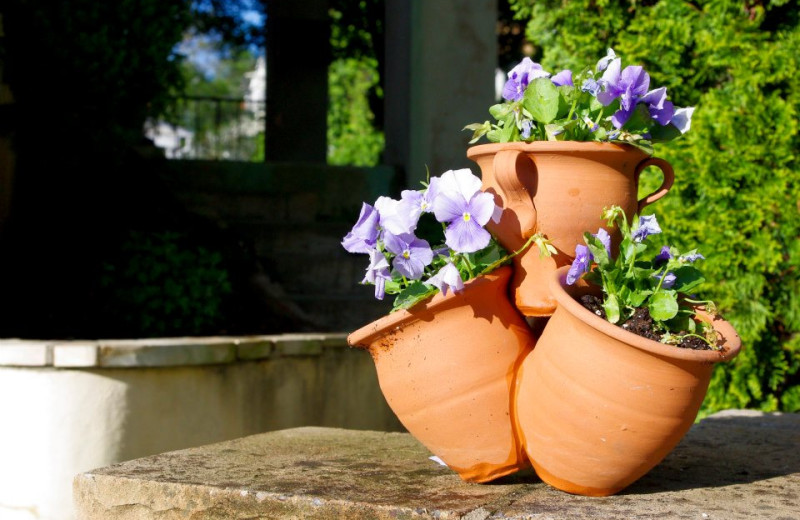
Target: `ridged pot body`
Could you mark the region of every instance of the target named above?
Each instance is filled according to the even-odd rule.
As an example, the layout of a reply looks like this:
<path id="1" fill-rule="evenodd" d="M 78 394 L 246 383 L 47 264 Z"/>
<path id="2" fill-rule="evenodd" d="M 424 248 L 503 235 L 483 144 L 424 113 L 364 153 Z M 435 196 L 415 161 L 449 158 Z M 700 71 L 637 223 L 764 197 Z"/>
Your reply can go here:
<path id="1" fill-rule="evenodd" d="M 551 286 L 559 306 L 548 322 L 534 352 L 523 362 L 517 381 L 517 422 L 526 452 L 540 478 L 547 483 L 569 493 L 596 496 L 612 495 L 625 488 L 658 464 L 676 445 L 692 425 L 706 393 L 714 362 L 729 360 L 740 352 L 740 338 L 729 323 L 717 317 L 708 316 L 721 342 L 723 351 L 695 351 L 655 342 L 626 331 L 587 310 L 573 298 L 590 291 L 587 286 L 566 286 L 564 281 L 568 267 L 555 272 Z"/>
<path id="2" fill-rule="evenodd" d="M 564 142 L 502 143 L 475 146 L 468 149 L 467 156 L 480 166 L 483 190 L 494 194 L 497 204 L 504 209 L 499 223 L 489 222 L 487 227 L 507 250 L 517 250 L 533 233 L 543 233 L 559 251 L 557 255 L 541 258 L 537 248 L 530 248 L 514 259 L 514 277 L 511 284 L 516 307 L 526 316 L 550 316 L 557 304 L 547 288 L 552 273 L 559 267 L 572 263 L 576 245 L 583 244 L 583 233 L 589 231 L 593 233 L 602 227 L 610 231 L 601 217 L 604 208 L 614 205 L 622 207 L 629 219 L 644 207 L 666 194 L 674 179 L 673 170 L 664 160 L 652 158 L 635 147 L 608 143 L 562 141 Z M 652 165 L 661 168 L 665 179 L 659 189 L 641 200 L 637 199 L 638 179 L 642 169 Z"/>
<path id="3" fill-rule="evenodd" d="M 390 407 L 410 433 L 466 481 L 486 482 L 530 466 L 513 425 L 513 399 L 517 369 L 534 345 L 534 339 L 524 319 L 511 304 L 506 293 L 511 273 L 510 267 L 504 267 L 490 274 L 468 281 L 461 293 L 436 294 L 430 301 L 416 305 L 412 309 L 394 312 L 352 333 L 348 338 L 349 345 L 368 349 L 374 360 L 381 389 Z"/>

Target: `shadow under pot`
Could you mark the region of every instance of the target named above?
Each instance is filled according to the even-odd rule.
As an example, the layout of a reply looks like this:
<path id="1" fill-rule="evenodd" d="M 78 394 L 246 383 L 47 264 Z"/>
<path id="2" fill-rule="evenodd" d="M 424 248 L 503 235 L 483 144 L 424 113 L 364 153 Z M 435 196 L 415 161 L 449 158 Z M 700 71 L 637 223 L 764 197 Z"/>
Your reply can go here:
<path id="1" fill-rule="evenodd" d="M 722 350 L 691 350 L 650 340 L 627 331 L 584 308 L 576 299 L 586 293 L 599 294 L 598 290 L 581 281 L 572 286 L 566 285 L 567 266 L 554 272 L 550 288 L 559 305 L 539 338 L 535 351 L 523 361 L 517 381 L 517 424 L 525 450 L 538 476 L 553 487 L 573 494 L 603 496 L 617 493 L 641 477 L 660 462 L 680 441 L 692 425 L 706 394 L 714 363 L 731 360 L 740 352 L 741 341 L 733 327 L 720 317 L 699 313 L 700 319 L 711 322 Z"/>
<path id="2" fill-rule="evenodd" d="M 508 300 L 507 290 L 512 268 L 505 266 L 491 273 L 466 282 L 463 291 L 444 295 L 440 293 L 408 310 L 395 311 L 348 335 L 348 343 L 352 346 L 367 349 L 374 361 L 381 390 L 390 407 L 411 434 L 465 481 L 486 482 L 530 467 L 514 428 L 513 398 L 517 368 L 534 346 L 534 339 L 523 318 Z"/>

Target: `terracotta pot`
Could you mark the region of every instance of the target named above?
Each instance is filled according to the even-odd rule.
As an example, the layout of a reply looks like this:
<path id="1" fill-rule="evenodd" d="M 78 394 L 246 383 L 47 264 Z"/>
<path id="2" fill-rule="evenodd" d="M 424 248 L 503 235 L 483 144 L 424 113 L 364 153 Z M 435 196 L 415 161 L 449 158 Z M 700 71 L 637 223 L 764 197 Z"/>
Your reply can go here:
<path id="1" fill-rule="evenodd" d="M 674 175 L 672 168 L 665 160 L 651 157 L 633 146 L 591 142 L 529 142 L 501 143 L 474 146 L 468 149 L 467 156 L 478 164 L 482 174 L 483 190 L 495 194 L 496 203 L 505 209 L 498 225 L 491 220 L 487 227 L 507 250 L 516 250 L 532 235 L 541 231 L 559 251 L 555 256 L 541 258 L 537 248 L 530 248 L 514 259 L 514 277 L 511 284 L 516 307 L 526 316 L 550 316 L 555 309 L 555 301 L 547 288 L 551 273 L 558 267 L 571 264 L 576 245 L 583 243 L 583 233 L 607 226 L 600 216 L 605 206 L 618 205 L 624 209 L 629 219 L 646 206 L 664 196 L 672 186 Z M 663 171 L 663 182 L 659 189 L 641 200 L 637 200 L 638 177 L 647 166 L 657 166 Z"/>
<path id="2" fill-rule="evenodd" d="M 485 482 L 529 467 L 513 425 L 513 400 L 516 372 L 522 360 L 534 347 L 534 339 L 523 318 L 507 299 L 507 288 L 512 269 L 507 266 L 466 283 L 462 292 L 445 296 L 439 294 L 407 311 L 394 312 L 350 334 L 348 344 L 368 349 L 374 360 L 381 389 L 389 405 L 408 431 L 466 481 Z"/>
<path id="3" fill-rule="evenodd" d="M 523 362 L 517 382 L 517 419 L 525 449 L 539 477 L 548 484 L 570 493 L 595 496 L 614 494 L 631 484 L 660 462 L 678 443 L 693 423 L 706 393 L 714 363 L 732 359 L 741 349 L 740 338 L 730 324 L 718 317 L 704 316 L 713 325 L 721 341 L 722 351 L 696 351 L 659 343 L 628 332 L 585 309 L 575 298 L 595 290 L 585 285 L 565 286 L 566 268 L 555 272 L 550 287 L 559 304 L 531 355 Z"/>

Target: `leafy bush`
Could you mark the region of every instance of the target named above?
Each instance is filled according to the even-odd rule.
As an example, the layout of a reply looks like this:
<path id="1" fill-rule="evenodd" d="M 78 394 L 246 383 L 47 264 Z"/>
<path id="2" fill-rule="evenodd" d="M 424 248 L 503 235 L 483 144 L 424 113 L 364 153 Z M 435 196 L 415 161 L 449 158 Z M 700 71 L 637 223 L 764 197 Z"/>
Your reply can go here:
<path id="1" fill-rule="evenodd" d="M 676 168 L 676 183 L 669 195 L 654 206 L 671 242 L 682 248 L 695 244 L 708 259 L 703 267 L 708 281 L 698 292 L 714 301 L 742 335 L 744 350 L 734 362 L 717 367 L 704 408 L 705 412 L 731 407 L 753 407 L 767 410 L 800 411 L 800 167 L 798 121 L 800 114 L 800 7 L 796 0 L 767 0 L 761 3 L 714 0 L 662 0 L 655 2 L 592 0 L 514 0 L 510 3 L 518 18 L 529 19 L 527 35 L 544 67 L 585 63 L 610 47 L 650 72 L 654 84 L 667 86 L 670 97 L 680 106 L 696 106 L 692 131 L 683 137 L 656 150 Z M 653 187 L 653 178 L 645 181 L 641 191 Z"/>
<path id="2" fill-rule="evenodd" d="M 232 291 L 230 276 L 223 264 L 222 253 L 191 243 L 190 237 L 181 233 L 169 231 L 155 232 L 132 231 L 120 247 L 118 258 L 104 263 L 100 286 L 108 301 L 112 303 L 106 311 L 108 319 L 116 324 L 117 330 L 138 336 L 201 335 L 217 332 L 225 317 L 223 310 L 225 301 Z"/>

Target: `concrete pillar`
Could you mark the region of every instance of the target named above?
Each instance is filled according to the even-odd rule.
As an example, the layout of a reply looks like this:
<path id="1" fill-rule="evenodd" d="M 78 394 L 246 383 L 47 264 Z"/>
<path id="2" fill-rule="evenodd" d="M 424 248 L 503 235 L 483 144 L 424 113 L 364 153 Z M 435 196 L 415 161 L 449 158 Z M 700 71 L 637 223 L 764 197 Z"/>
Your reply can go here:
<path id="1" fill-rule="evenodd" d="M 419 187 L 419 182 L 426 177 L 426 164 L 434 176 L 450 169 L 469 167 L 478 175 L 477 167 L 465 156 L 471 133 L 461 130 L 466 124 L 484 121 L 489 118 L 488 109 L 494 102 L 494 74 L 497 63 L 497 41 L 496 34 L 497 0 L 386 0 L 386 140 L 385 163 L 405 169 L 408 187 Z"/>
<path id="2" fill-rule="evenodd" d="M 296 1 L 282 0 L 266 2 L 267 16 L 267 119 L 265 155 L 267 161 L 287 161 L 326 162 L 327 103 L 328 68 L 330 49 L 330 25 L 327 0 L 312 0 Z"/>

